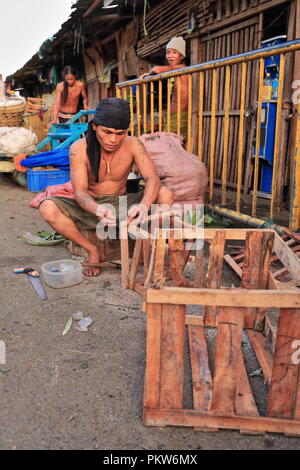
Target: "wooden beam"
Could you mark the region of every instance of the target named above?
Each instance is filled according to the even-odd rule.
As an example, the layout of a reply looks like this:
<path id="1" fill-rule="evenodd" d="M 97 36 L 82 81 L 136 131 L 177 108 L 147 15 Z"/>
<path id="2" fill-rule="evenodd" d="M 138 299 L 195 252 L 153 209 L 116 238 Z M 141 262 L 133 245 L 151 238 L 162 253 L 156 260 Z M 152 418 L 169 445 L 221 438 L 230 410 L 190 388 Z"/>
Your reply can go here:
<path id="1" fill-rule="evenodd" d="M 202 289 L 170 287 L 164 287 L 160 289 L 148 289 L 146 298 L 148 303 L 160 303 L 184 305 L 204 305 L 235 307 L 254 307 L 277 308 L 300 308 L 300 299 L 299 292 L 294 291 L 260 290 L 251 290 L 251 293 L 247 290 L 230 288 L 214 289 Z"/>
<path id="2" fill-rule="evenodd" d="M 161 334 L 160 357 L 160 408 L 177 408 L 179 409 L 183 407 L 184 364 L 184 346 L 185 324 L 185 306 L 181 305 L 173 306 L 163 304 L 161 316 Z"/>
<path id="3" fill-rule="evenodd" d="M 212 396 L 212 379 L 209 364 L 207 345 L 203 326 L 188 326 L 189 340 L 189 344 L 191 361 L 192 375 L 193 399 L 194 409 L 209 410 Z"/>
<path id="4" fill-rule="evenodd" d="M 222 307 L 220 309 L 215 350 L 215 359 L 214 361 L 215 367 L 213 379 L 213 392 L 211 410 L 227 415 L 234 414 L 235 410 L 235 400 L 237 391 L 238 375 L 239 370 L 237 366 L 241 350 L 241 344 L 245 313 L 243 309 L 228 307 Z"/>
<path id="5" fill-rule="evenodd" d="M 269 268 L 274 236 L 274 232 L 266 234 L 256 230 L 254 230 L 247 234 L 245 248 L 241 283 L 241 287 L 251 291 L 253 289 L 266 289 L 268 284 Z M 256 317 L 258 314 L 255 308 L 253 309 L 246 309 L 245 328 L 253 328 L 257 320 Z"/>
<path id="6" fill-rule="evenodd" d="M 159 407 L 160 393 L 160 366 L 161 344 L 161 316 L 162 306 L 153 304 L 151 305 L 146 305 L 147 318 L 146 341 L 146 362 L 145 381 L 144 406 L 151 408 L 155 408 Z"/>
<path id="7" fill-rule="evenodd" d="M 199 427 L 227 429 L 243 429 L 256 431 L 277 432 L 300 436 L 300 420 L 283 419 L 263 417 L 214 416 L 212 412 L 202 412 L 194 410 L 173 410 L 151 409 L 144 409 L 144 424 L 152 426 L 172 426 Z"/>
<path id="8" fill-rule="evenodd" d="M 287 418 L 294 418 L 295 409 L 297 394 L 299 387 L 299 366 L 297 354 L 297 349 L 299 349 L 300 335 L 300 309 L 280 309 L 280 315 L 275 350 L 271 382 L 268 406 L 268 416 Z"/>
<path id="9" fill-rule="evenodd" d="M 236 366 L 238 370 L 238 378 L 236 395 L 235 400 L 235 411 L 237 415 L 244 416 L 260 416 L 255 402 L 250 384 L 245 366 L 241 349 L 238 357 Z"/>
<path id="10" fill-rule="evenodd" d="M 103 0 L 94 0 L 93 2 L 85 12 L 83 15 L 83 18 L 85 18 L 91 14 L 102 2 L 103 4 Z"/>
<path id="11" fill-rule="evenodd" d="M 225 232 L 221 230 L 222 231 L 218 231 L 214 237 L 209 249 L 209 261 L 208 268 L 206 276 L 206 288 L 212 288 L 216 289 L 220 287 L 221 282 L 221 278 L 223 263 L 224 249 L 226 236 Z M 216 318 L 217 312 L 216 307 L 210 306 L 206 306 L 205 311 L 204 320 L 204 324 L 212 323 L 216 325 L 217 320 Z"/>
<path id="12" fill-rule="evenodd" d="M 270 386 L 272 372 L 273 358 L 271 352 L 267 348 L 265 342 L 264 336 L 260 333 L 251 329 L 247 329 L 247 333 L 250 341 L 252 345 L 254 351 L 258 362 L 263 372 L 266 381 Z"/>

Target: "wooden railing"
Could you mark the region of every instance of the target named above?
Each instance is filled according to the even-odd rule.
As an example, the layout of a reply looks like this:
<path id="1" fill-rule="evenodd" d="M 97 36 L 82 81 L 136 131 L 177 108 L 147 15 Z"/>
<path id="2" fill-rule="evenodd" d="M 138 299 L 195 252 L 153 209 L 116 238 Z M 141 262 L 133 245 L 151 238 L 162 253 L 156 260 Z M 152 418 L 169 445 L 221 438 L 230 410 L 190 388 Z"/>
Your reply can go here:
<path id="1" fill-rule="evenodd" d="M 184 75 L 188 75 L 188 88 L 187 133 L 186 146 L 187 150 L 197 154 L 200 160 L 207 164 L 209 173 L 209 203 L 215 202 L 215 188 L 221 185 L 221 203 L 224 207 L 228 202 L 228 189 L 236 189 L 235 214 L 242 214 L 241 202 L 242 190 L 251 186 L 251 216 L 256 218 L 258 201 L 260 145 L 255 145 L 255 154 L 251 155 L 253 174 L 250 178 L 251 184 L 246 185 L 245 176 L 247 168 L 247 161 L 244 149 L 247 144 L 252 153 L 254 146 L 249 140 L 249 134 L 246 129 L 246 121 L 247 105 L 246 101 L 247 87 L 257 87 L 257 102 L 252 104 L 256 121 L 255 142 L 261 142 L 261 120 L 263 103 L 264 71 L 265 67 L 264 59 L 279 54 L 280 60 L 275 139 L 274 144 L 273 169 L 271 198 L 268 216 L 273 219 L 282 197 L 283 165 L 284 155 L 280 154 L 280 141 L 283 136 L 282 115 L 283 93 L 285 82 L 285 55 L 300 50 L 300 38 L 283 44 L 183 68 L 175 71 L 149 76 L 142 80 L 133 80 L 117 84 L 117 96 L 129 100 L 131 112 L 130 134 L 139 136 L 143 133 L 158 131 L 170 131 L 171 111 L 171 80 Z M 298 124 L 296 133 L 293 176 L 291 180 L 290 228 L 294 230 L 300 228 L 300 108 L 299 105 L 298 116 Z M 232 79 L 234 67 L 241 68 L 240 73 L 238 123 L 238 138 L 237 155 L 229 147 L 230 96 L 233 92 Z M 181 83 L 180 78 L 177 82 L 177 135 L 181 134 Z M 224 116 L 218 149 L 216 153 L 216 118 L 220 115 Z M 228 182 L 228 163 L 234 164 L 235 184 Z M 258 75 L 246 73 L 254 62 L 258 68 Z M 224 86 L 224 97 L 221 104 L 218 98 L 218 88 Z M 204 127 L 204 117 L 210 115 L 210 125 Z M 225 70 L 225 86 L 221 80 L 220 70 Z M 204 150 L 205 139 L 209 139 L 208 150 Z M 211 85 L 209 95 L 205 86 L 210 81 Z M 163 92 L 163 86 L 166 82 L 166 98 Z M 290 100 L 294 90 L 290 90 Z M 218 180 L 218 170 L 221 176 Z"/>

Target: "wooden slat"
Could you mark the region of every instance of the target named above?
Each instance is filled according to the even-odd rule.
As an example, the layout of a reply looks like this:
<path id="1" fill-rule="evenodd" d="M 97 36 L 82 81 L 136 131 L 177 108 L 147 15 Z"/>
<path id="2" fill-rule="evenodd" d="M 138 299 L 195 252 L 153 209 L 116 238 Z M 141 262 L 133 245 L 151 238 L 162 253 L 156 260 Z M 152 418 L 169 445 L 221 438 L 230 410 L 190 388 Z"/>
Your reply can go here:
<path id="1" fill-rule="evenodd" d="M 197 249 L 195 257 L 195 277 L 194 284 L 195 282 L 195 287 L 199 287 L 201 288 L 203 284 L 204 266 L 205 261 L 204 258 L 204 253 L 203 246 L 201 249 Z"/>
<path id="2" fill-rule="evenodd" d="M 141 253 L 142 249 L 142 244 L 143 240 L 144 239 L 140 238 L 136 240 L 133 254 L 132 261 L 130 269 L 129 278 L 128 284 L 130 289 L 133 289 L 135 281 Z"/>
<path id="3" fill-rule="evenodd" d="M 265 315 L 264 326 L 264 335 L 266 339 L 270 345 L 272 355 L 274 355 L 275 351 L 276 339 L 276 331 L 274 327 L 273 327 L 269 318 L 268 314 Z"/>
<path id="4" fill-rule="evenodd" d="M 242 355 L 242 350 L 240 352 L 236 366 L 238 370 L 237 374 L 238 374 L 237 388 L 235 400 L 235 409 L 236 413 L 240 416 L 259 416 L 259 415 L 253 395 L 252 391 L 247 374 Z"/>
<path id="5" fill-rule="evenodd" d="M 144 424 L 155 426 L 176 426 L 229 429 L 246 429 L 250 431 L 256 431 L 284 433 L 296 436 L 300 436 L 300 420 L 283 419 L 263 417 L 245 417 L 235 416 L 231 417 L 215 416 L 209 412 L 204 413 L 197 410 L 178 410 L 146 409 L 144 412 Z"/>
<path id="6" fill-rule="evenodd" d="M 128 239 L 128 235 L 127 222 L 125 221 L 120 223 L 120 236 L 121 258 L 121 270 L 122 286 L 123 288 L 127 288 L 128 284 L 129 268 L 129 254 Z"/>
<path id="7" fill-rule="evenodd" d="M 247 234 L 241 282 L 241 287 L 249 290 L 254 289 L 266 289 L 268 284 L 269 269 L 271 253 L 273 244 L 274 233 L 264 234 L 259 231 L 253 231 Z M 254 309 L 248 309 L 246 313 L 245 326 L 247 328 L 253 328 L 256 322 L 256 314 L 258 312 Z"/>
<path id="8" fill-rule="evenodd" d="M 280 315 L 276 342 L 269 398 L 268 409 L 268 415 L 276 417 L 291 418 L 295 418 L 295 409 L 297 392 L 299 385 L 299 365 L 294 354 L 297 349 L 299 350 L 299 345 L 295 350 L 295 342 L 300 340 L 300 309 L 284 309 L 280 309 Z"/>
<path id="9" fill-rule="evenodd" d="M 236 273 L 240 278 L 242 275 L 242 269 L 236 261 L 228 254 L 224 255 L 224 257 L 225 260 L 229 265 Z"/>
<path id="10" fill-rule="evenodd" d="M 142 243 L 143 250 L 143 254 L 144 272 L 144 281 L 147 277 L 147 276 L 149 268 L 151 253 L 151 243 L 150 239 L 143 239 L 143 245 Z"/>
<path id="11" fill-rule="evenodd" d="M 244 321 L 244 313 L 243 309 L 221 307 L 220 310 L 218 328 L 215 350 L 215 359 L 214 361 L 215 367 L 213 379 L 213 395 L 212 399 L 211 410 L 219 412 L 226 415 L 232 415 L 235 411 L 235 399 L 237 391 L 238 371 L 237 365 L 239 356 L 241 353 L 241 344 Z"/>
<path id="12" fill-rule="evenodd" d="M 156 241 L 156 248 L 154 265 L 153 280 L 154 284 L 163 285 L 165 279 L 164 278 L 164 261 L 166 245 L 166 239 L 160 231 L 158 237 Z"/>
<path id="13" fill-rule="evenodd" d="M 164 287 L 160 289 L 147 289 L 147 302 L 154 303 L 160 303 L 188 305 L 199 305 L 243 307 L 278 308 L 300 308 L 300 297 L 298 291 L 286 290 L 252 290 L 251 293 L 244 289 L 227 288 L 217 289 L 202 289 L 173 287 Z"/>
<path id="14" fill-rule="evenodd" d="M 221 278 L 223 262 L 225 239 L 226 236 L 224 231 L 217 232 L 209 249 L 210 253 L 208 268 L 206 278 L 206 288 L 216 288 L 220 287 Z M 212 323 L 216 323 L 216 307 L 209 306 L 205 308 L 204 324 Z"/>
<path id="15" fill-rule="evenodd" d="M 160 362 L 161 366 L 160 385 L 160 408 L 182 408 L 183 404 L 184 363 L 184 346 L 185 324 L 185 306 L 179 305 L 174 306 L 166 305 L 162 305 L 162 325 Z"/>
<path id="16" fill-rule="evenodd" d="M 247 333 L 250 341 L 254 350 L 257 360 L 263 372 L 266 381 L 269 385 L 271 382 L 272 368 L 273 362 L 273 358 L 271 353 L 267 347 L 265 341 L 264 336 L 260 333 L 251 329 L 247 329 Z"/>
<path id="17" fill-rule="evenodd" d="M 184 241 L 181 239 L 174 239 L 174 232 L 171 231 L 168 242 L 169 244 L 169 272 L 175 286 L 194 287 L 194 283 L 190 280 L 184 277 L 183 273 L 188 257 L 189 253 L 184 248 Z"/>
<path id="18" fill-rule="evenodd" d="M 147 319 L 146 340 L 146 365 L 145 378 L 144 401 L 144 406 L 150 408 L 155 408 L 159 407 L 160 391 L 160 366 L 161 344 L 161 314 L 162 308 L 160 304 L 146 304 Z"/>
<path id="19" fill-rule="evenodd" d="M 157 242 L 153 241 L 152 246 L 149 264 L 148 272 L 146 276 L 145 275 L 145 280 L 144 287 L 147 288 L 150 286 L 152 280 L 154 268 L 155 258 L 156 247 L 156 243 Z"/>
<path id="20" fill-rule="evenodd" d="M 189 344 L 191 361 L 193 393 L 193 399 L 194 409 L 200 409 L 205 411 L 210 409 L 212 394 L 212 379 L 209 366 L 207 346 L 203 326 L 188 326 L 189 340 Z"/>

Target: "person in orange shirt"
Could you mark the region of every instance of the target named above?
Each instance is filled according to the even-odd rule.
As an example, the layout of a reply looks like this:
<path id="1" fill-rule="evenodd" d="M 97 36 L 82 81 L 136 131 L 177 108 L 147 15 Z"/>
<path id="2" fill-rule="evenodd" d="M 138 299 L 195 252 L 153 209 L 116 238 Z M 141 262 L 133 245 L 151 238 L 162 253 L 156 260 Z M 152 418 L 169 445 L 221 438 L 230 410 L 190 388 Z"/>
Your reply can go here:
<path id="1" fill-rule="evenodd" d="M 78 107 L 80 96 L 82 96 L 83 100 L 83 106 L 84 110 L 88 110 L 88 98 L 85 87 L 84 83 L 76 79 L 76 72 L 74 68 L 69 65 L 64 68 L 63 73 L 64 81 L 59 83 L 56 88 L 56 99 L 54 107 L 53 119 L 52 123 L 64 123 L 74 116 L 78 111 Z"/>
<path id="2" fill-rule="evenodd" d="M 170 109 L 171 115 L 170 131 L 176 133 L 177 133 L 177 127 L 178 95 L 178 81 L 180 80 L 181 84 L 180 97 L 181 123 L 181 133 L 186 140 L 187 128 L 188 93 L 188 75 L 181 75 L 180 77 L 176 77 L 173 83 L 171 103 Z M 165 66 L 155 66 L 147 73 L 145 73 L 138 78 L 141 79 L 151 75 L 177 70 L 186 66 L 183 62 L 186 55 L 186 42 L 181 36 L 179 37 L 175 37 L 170 40 L 166 46 L 166 58 L 169 65 Z"/>

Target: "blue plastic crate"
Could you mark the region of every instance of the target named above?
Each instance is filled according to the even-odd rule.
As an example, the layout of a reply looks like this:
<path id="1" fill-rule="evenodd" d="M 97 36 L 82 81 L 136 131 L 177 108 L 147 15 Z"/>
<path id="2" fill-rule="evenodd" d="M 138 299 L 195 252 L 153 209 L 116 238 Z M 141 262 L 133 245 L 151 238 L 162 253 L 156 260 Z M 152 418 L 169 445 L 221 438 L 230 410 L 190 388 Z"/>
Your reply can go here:
<path id="1" fill-rule="evenodd" d="M 27 186 L 28 190 L 36 192 L 46 189 L 47 186 L 62 184 L 70 181 L 70 171 L 60 170 L 48 170 L 36 171 L 29 169 L 27 171 Z"/>

